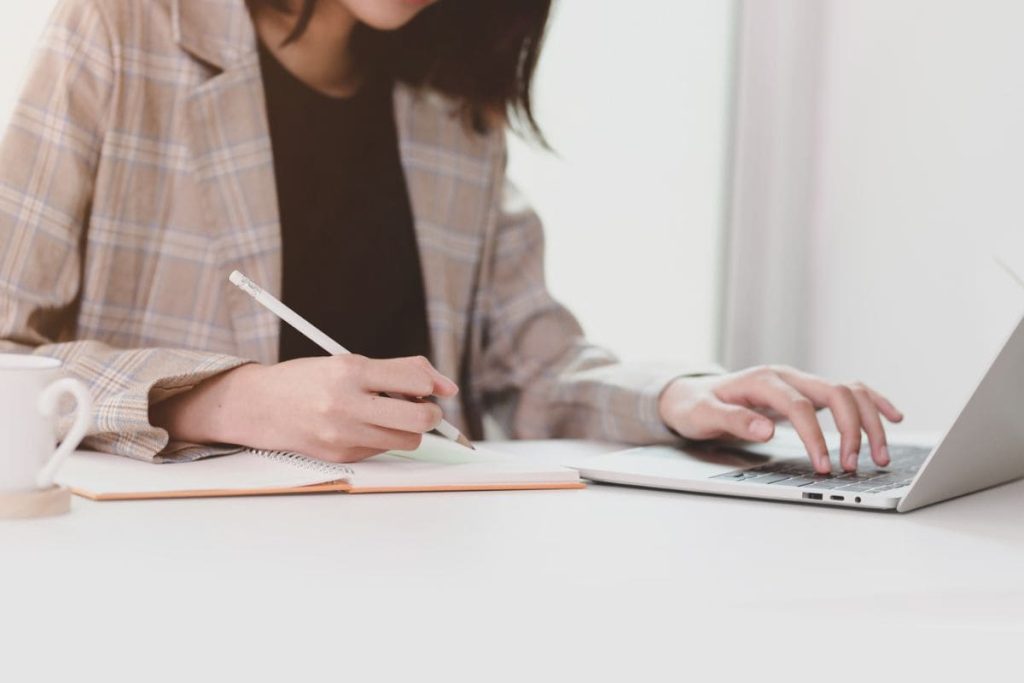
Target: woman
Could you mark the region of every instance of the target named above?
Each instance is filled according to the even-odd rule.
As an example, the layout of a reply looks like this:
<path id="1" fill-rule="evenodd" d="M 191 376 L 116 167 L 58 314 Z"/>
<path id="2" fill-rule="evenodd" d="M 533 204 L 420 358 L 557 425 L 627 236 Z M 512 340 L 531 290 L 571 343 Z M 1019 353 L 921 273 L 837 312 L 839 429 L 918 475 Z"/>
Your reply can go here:
<path id="1" fill-rule="evenodd" d="M 862 384 L 836 384 L 787 368 L 756 368 L 731 374 L 694 366 L 644 367 L 626 365 L 584 341 L 576 319 L 549 296 L 543 281 L 541 226 L 504 178 L 504 128 L 515 115 L 536 135 L 529 90 L 550 0 L 184 0 L 63 0 L 52 20 L 0 150 L 0 331 L 4 348 L 61 357 L 69 371 L 90 383 L 97 407 L 89 445 L 136 458 L 160 461 L 191 459 L 244 446 L 301 451 L 327 460 L 354 461 L 391 448 L 412 449 L 443 415 L 474 438 L 482 437 L 481 415 L 489 410 L 514 437 L 582 437 L 641 443 L 729 436 L 762 442 L 773 435 L 773 417 L 793 421 L 818 471 L 830 471 L 829 458 L 814 410 L 829 407 L 842 433 L 842 467 L 855 469 L 863 429 L 879 466 L 889 462 L 881 418 L 902 419 L 890 402 Z M 327 358 L 227 283 L 233 268 L 246 273 L 359 355 Z M 384 391 L 435 399 L 417 404 L 380 396 Z"/>

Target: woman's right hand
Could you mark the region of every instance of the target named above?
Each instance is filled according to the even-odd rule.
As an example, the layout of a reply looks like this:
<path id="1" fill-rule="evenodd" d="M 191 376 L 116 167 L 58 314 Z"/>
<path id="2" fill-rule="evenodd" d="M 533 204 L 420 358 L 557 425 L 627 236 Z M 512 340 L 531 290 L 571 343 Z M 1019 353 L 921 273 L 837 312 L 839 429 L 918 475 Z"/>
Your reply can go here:
<path id="1" fill-rule="evenodd" d="M 151 423 L 167 430 L 173 439 L 197 443 L 232 443 L 260 449 L 297 451 L 330 462 L 354 462 L 388 450 L 412 450 L 419 446 L 423 433 L 433 430 L 443 417 L 439 406 L 429 401 L 417 402 L 387 397 L 383 392 L 417 398 L 454 396 L 459 388 L 422 357 L 376 360 L 353 354 L 349 355 L 297 359 L 267 366 L 252 364 L 244 365 L 207 380 L 188 391 L 150 407 Z"/>

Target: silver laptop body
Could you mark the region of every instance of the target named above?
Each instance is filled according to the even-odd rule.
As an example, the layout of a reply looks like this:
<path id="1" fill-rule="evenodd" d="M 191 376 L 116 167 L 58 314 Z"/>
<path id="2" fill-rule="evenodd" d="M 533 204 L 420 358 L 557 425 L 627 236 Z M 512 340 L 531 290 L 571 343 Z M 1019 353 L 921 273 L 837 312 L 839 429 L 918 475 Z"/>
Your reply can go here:
<path id="1" fill-rule="evenodd" d="M 933 447 L 891 441 L 890 445 L 891 465 L 881 470 L 871 463 L 866 446 L 862 451 L 857 474 L 836 473 L 828 476 L 816 475 L 805 454 L 781 454 L 770 444 L 751 446 L 644 447 L 595 457 L 576 467 L 582 476 L 593 481 L 694 492 L 857 508 L 905 512 L 1024 477 L 1024 322 L 1022 318 L 942 440 Z"/>

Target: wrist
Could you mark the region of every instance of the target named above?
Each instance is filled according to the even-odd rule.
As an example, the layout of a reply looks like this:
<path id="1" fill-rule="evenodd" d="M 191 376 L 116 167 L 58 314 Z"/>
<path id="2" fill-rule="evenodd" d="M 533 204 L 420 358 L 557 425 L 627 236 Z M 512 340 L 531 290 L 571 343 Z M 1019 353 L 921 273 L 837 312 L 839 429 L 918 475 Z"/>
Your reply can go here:
<path id="1" fill-rule="evenodd" d="M 677 377 L 666 384 L 659 395 L 658 402 L 658 413 L 661 420 L 671 432 L 676 433 L 674 426 L 677 422 L 678 417 L 679 407 L 682 402 L 681 394 L 685 389 L 685 378 Z"/>
<path id="2" fill-rule="evenodd" d="M 252 407 L 254 399 L 260 394 L 262 379 L 268 367 L 255 363 L 248 363 L 211 379 L 207 398 L 208 403 L 202 407 L 206 412 L 203 422 L 209 432 L 207 436 L 214 442 L 220 443 L 243 444 L 252 433 L 253 423 Z"/>
<path id="3" fill-rule="evenodd" d="M 150 411 L 152 424 L 168 431 L 171 439 L 195 443 L 240 443 L 241 436 L 245 433 L 246 403 L 252 396 L 259 378 L 266 367 L 253 363 L 248 363 L 209 378 L 187 391 L 177 395 L 152 407 Z"/>

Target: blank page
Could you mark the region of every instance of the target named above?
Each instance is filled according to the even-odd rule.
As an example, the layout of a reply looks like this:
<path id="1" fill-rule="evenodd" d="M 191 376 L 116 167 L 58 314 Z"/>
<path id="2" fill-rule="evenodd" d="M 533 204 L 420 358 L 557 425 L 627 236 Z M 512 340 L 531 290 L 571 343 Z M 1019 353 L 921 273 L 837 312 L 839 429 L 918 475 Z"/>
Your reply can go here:
<path id="1" fill-rule="evenodd" d="M 214 491 L 253 491 L 299 487 L 343 481 L 355 487 L 394 487 L 403 488 L 537 482 L 555 483 L 579 481 L 576 471 L 520 461 L 482 449 L 469 449 L 436 435 L 425 435 L 420 448 L 410 452 L 393 451 L 353 464 L 329 463 L 293 453 L 251 450 L 184 463 L 154 464 L 109 454 L 83 451 L 76 452 L 59 472 L 57 483 L 98 496 L 130 493 L 141 494 Z"/>
<path id="2" fill-rule="evenodd" d="M 352 472 L 348 467 L 290 455 L 248 451 L 183 463 L 154 464 L 111 454 L 80 451 L 72 455 L 61 469 L 55 480 L 62 485 L 99 495 L 121 493 L 149 493 L 216 490 L 251 490 L 308 486 L 347 478 Z"/>

